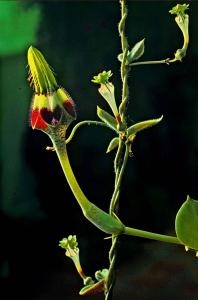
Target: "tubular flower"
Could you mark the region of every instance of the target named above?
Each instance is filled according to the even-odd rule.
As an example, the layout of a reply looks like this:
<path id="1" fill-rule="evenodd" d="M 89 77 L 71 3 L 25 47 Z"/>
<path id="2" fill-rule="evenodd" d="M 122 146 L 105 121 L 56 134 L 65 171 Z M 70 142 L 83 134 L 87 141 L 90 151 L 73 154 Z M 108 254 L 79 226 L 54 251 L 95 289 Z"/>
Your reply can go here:
<path id="1" fill-rule="evenodd" d="M 31 125 L 33 129 L 39 129 L 45 131 L 54 127 L 58 125 L 64 125 L 68 126 L 76 117 L 75 105 L 69 94 L 61 87 L 57 83 L 53 73 L 50 67 L 43 56 L 40 51 L 35 48 L 31 46 L 28 51 L 29 76 L 30 85 L 32 85 L 35 92 L 32 103 L 30 119 Z"/>

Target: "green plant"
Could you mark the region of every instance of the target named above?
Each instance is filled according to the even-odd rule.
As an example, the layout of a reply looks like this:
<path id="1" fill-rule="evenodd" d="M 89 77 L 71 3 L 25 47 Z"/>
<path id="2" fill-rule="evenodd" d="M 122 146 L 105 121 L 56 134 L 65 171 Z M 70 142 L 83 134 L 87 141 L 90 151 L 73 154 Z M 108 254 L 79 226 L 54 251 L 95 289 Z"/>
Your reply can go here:
<path id="1" fill-rule="evenodd" d="M 183 245 L 186 249 L 190 248 L 197 251 L 198 249 L 196 229 L 198 224 L 198 202 L 189 198 L 181 207 L 176 217 L 176 231 L 177 237 L 159 234 L 128 227 L 118 218 L 119 212 L 119 202 L 121 185 L 128 157 L 132 156 L 133 142 L 139 132 L 158 124 L 162 120 L 162 116 L 159 118 L 146 120 L 130 125 L 127 124 L 126 111 L 129 95 L 128 78 L 131 68 L 138 66 L 152 64 L 171 64 L 181 60 L 185 57 L 188 46 L 189 40 L 188 28 L 189 18 L 186 12 L 188 5 L 184 4 L 178 4 L 169 12 L 176 15 L 175 20 L 182 32 L 184 41 L 181 49 L 177 49 L 173 58 L 168 58 L 157 61 L 138 61 L 144 53 L 144 39 L 137 43 L 130 50 L 125 31 L 125 24 L 127 16 L 126 0 L 120 0 L 121 8 L 121 19 L 118 26 L 121 42 L 122 53 L 118 55 L 118 59 L 121 63 L 121 69 L 122 91 L 121 100 L 118 107 L 114 92 L 114 86 L 110 79 L 113 75 L 111 71 L 103 71 L 93 78 L 92 82 L 100 85 L 98 90 L 101 95 L 108 103 L 113 114 L 111 114 L 98 107 L 97 114 L 101 121 L 86 120 L 77 124 L 73 129 L 69 137 L 65 140 L 66 131 L 71 122 L 76 119 L 76 114 L 75 105 L 69 94 L 62 88 L 57 83 L 53 73 L 40 51 L 30 46 L 28 52 L 28 62 L 30 69 L 30 74 L 29 79 L 34 88 L 35 92 L 32 104 L 31 117 L 31 124 L 33 128 L 41 130 L 49 136 L 52 142 L 53 146 L 46 149 L 56 151 L 56 152 L 66 178 L 71 189 L 82 210 L 83 215 L 92 223 L 102 231 L 110 235 L 112 240 L 112 245 L 109 254 L 109 268 L 100 270 L 95 273 L 95 279 L 85 275 L 83 271 L 80 263 L 78 243 L 75 236 L 70 236 L 60 241 L 60 246 L 66 250 L 66 255 L 72 259 L 78 272 L 83 280 L 84 286 L 80 291 L 80 295 L 86 295 L 102 291 L 104 291 L 106 300 L 111 299 L 113 288 L 115 281 L 115 266 L 117 254 L 117 247 L 119 236 L 123 234 L 141 237 L 159 241 Z M 114 162 L 115 182 L 113 194 L 110 203 L 108 213 L 102 210 L 94 204 L 85 196 L 78 183 L 75 177 L 69 161 L 66 146 L 72 139 L 79 127 L 86 124 L 106 126 L 114 132 L 116 136 L 110 141 L 107 151 L 107 153 L 116 150 Z"/>

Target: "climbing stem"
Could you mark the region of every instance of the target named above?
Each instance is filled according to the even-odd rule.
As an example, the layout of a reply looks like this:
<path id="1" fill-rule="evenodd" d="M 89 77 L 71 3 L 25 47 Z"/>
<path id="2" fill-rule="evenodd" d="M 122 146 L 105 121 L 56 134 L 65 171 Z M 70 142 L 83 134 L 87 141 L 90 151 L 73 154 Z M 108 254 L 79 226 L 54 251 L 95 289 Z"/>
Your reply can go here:
<path id="1" fill-rule="evenodd" d="M 116 183 L 118 179 L 119 174 L 119 170 L 121 166 L 120 165 L 121 155 L 122 157 L 123 142 L 121 138 L 119 138 L 119 142 L 117 151 L 115 157 L 114 162 L 114 166 L 115 178 L 116 176 L 115 181 L 115 186 L 116 188 Z"/>
<path id="2" fill-rule="evenodd" d="M 126 0 L 120 0 L 121 10 L 121 17 L 120 21 L 118 25 L 118 29 L 121 40 L 121 45 L 123 56 L 120 69 L 121 69 L 122 91 L 121 103 L 119 111 L 121 117 L 121 121 L 125 124 L 125 115 L 126 105 L 128 98 L 129 91 L 128 84 L 128 74 L 130 70 L 130 66 L 127 66 L 126 62 L 128 50 L 129 48 L 127 39 L 125 33 L 125 23 L 127 16 L 127 11 Z M 128 157 L 129 152 L 128 146 L 126 146 L 124 158 L 122 152 L 123 146 L 123 142 L 121 136 L 119 138 L 119 144 L 117 152 L 115 157 L 114 164 L 115 178 L 115 182 L 114 191 L 111 200 L 109 210 L 110 215 L 118 214 L 119 208 L 120 185 L 121 185 L 123 175 Z M 109 300 L 112 299 L 114 283 L 115 283 L 115 268 L 119 238 L 118 236 L 112 235 L 112 244 L 109 253 L 109 272 L 106 283 L 105 292 L 105 300 Z"/>
<path id="3" fill-rule="evenodd" d="M 116 203 L 118 200 L 117 194 L 119 193 L 122 180 L 125 169 L 127 162 L 129 154 L 129 146 L 127 143 L 123 160 L 121 167 L 119 171 L 115 171 L 117 172 L 116 174 L 115 187 L 111 200 L 109 212 L 112 216 L 113 213 L 118 213 L 116 205 Z M 118 150 L 119 152 L 119 149 Z"/>
<path id="4" fill-rule="evenodd" d="M 121 19 L 118 25 L 119 34 L 121 39 L 121 46 L 123 54 L 123 58 L 121 64 L 121 70 L 122 90 L 122 97 L 121 102 L 125 102 L 125 106 L 126 108 L 126 103 L 128 99 L 129 90 L 128 87 L 128 74 L 130 70 L 130 65 L 129 67 L 126 63 L 127 55 L 129 47 L 127 39 L 125 32 L 125 23 L 127 16 L 128 12 L 126 4 L 126 0 L 120 0 L 121 8 Z M 125 108 L 121 113 L 121 118 L 123 122 L 124 120 Z"/>

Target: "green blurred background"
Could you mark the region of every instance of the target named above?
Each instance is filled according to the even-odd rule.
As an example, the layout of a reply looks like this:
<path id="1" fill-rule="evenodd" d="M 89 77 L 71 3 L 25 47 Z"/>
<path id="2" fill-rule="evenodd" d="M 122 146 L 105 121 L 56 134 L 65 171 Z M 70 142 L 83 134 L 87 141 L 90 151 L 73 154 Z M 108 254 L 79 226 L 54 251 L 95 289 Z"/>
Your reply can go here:
<path id="1" fill-rule="evenodd" d="M 120 16 L 119 1 L 0 1 L 0 172 L 1 179 L 0 218 L 1 246 L 0 261 L 0 279 L 3 284 L 4 300 L 14 295 L 24 299 L 45 300 L 79 299 L 78 292 L 81 287 L 81 282 L 74 270 L 72 264 L 64 256 L 64 252 L 57 246 L 60 239 L 70 234 L 77 234 L 79 241 L 85 273 L 92 275 L 97 270 L 108 266 L 108 251 L 111 241 L 102 239 L 106 236 L 97 230 L 82 217 L 81 212 L 65 180 L 55 154 L 45 151 L 45 147 L 50 144 L 48 137 L 41 132 L 29 128 L 29 110 L 32 94 L 27 81 L 27 64 L 26 53 L 29 46 L 33 45 L 41 50 L 57 75 L 58 82 L 70 93 L 77 106 L 78 122 L 85 119 L 96 120 L 96 105 L 108 110 L 108 107 L 97 91 L 97 87 L 91 83 L 92 76 L 104 70 L 112 70 L 118 102 L 120 97 L 120 66 L 116 56 L 121 52 L 117 26 Z M 135 122 L 164 115 L 164 119 L 159 125 L 139 134 L 134 144 L 134 157 L 129 160 L 124 181 L 120 205 L 120 218 L 129 226 L 164 233 L 174 234 L 174 219 L 176 213 L 188 194 L 193 198 L 198 199 L 198 124 L 197 120 L 198 112 L 197 94 L 198 40 L 197 34 L 198 2 L 190 1 L 190 44 L 187 56 L 183 62 L 170 65 L 141 66 L 133 68 L 129 79 L 130 93 L 128 112 L 128 122 Z M 115 299 L 158 300 L 179 298 L 192 300 L 197 299 L 198 291 L 197 274 L 195 270 L 197 263 L 193 253 L 185 257 L 183 249 L 177 247 L 148 242 L 135 238 L 122 237 L 119 252 L 119 273 Z M 113 134 L 104 128 L 88 126 L 81 129 L 68 147 L 69 154 L 74 171 L 86 195 L 101 208 L 107 210 L 113 187 L 113 154 L 104 154 Z M 178 2 L 172 1 L 128 1 L 127 35 L 131 46 L 146 37 L 144 60 L 156 60 L 172 57 L 175 51 L 182 46 L 182 36 L 172 16 L 167 11 Z M 94 296 L 93 299 L 102 299 L 102 296 Z"/>

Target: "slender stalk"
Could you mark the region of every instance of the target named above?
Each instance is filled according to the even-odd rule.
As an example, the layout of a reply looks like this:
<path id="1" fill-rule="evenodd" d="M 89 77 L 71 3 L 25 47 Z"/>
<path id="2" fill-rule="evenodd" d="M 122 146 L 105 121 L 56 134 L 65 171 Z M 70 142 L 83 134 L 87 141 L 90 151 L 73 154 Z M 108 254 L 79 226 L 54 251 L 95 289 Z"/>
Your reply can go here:
<path id="1" fill-rule="evenodd" d="M 151 232 L 141 230 L 133 228 L 127 227 L 125 227 L 124 230 L 124 234 L 129 235 L 136 236 L 138 237 L 150 239 L 163 242 L 177 244 L 182 244 L 178 239 L 178 238 L 171 236 L 159 234 Z"/>
<path id="2" fill-rule="evenodd" d="M 85 209 L 83 208 L 89 204 L 89 201 L 84 194 L 79 185 L 76 179 L 70 164 L 68 156 L 66 147 L 65 146 L 65 140 L 63 139 L 62 141 L 54 142 L 53 140 L 53 144 L 60 162 L 63 171 L 68 183 L 80 206 L 83 211 Z"/>
<path id="3" fill-rule="evenodd" d="M 70 142 L 72 139 L 77 130 L 80 127 L 84 125 L 93 125 L 106 127 L 110 128 L 109 127 L 106 123 L 92 120 L 84 120 L 86 121 L 82 121 L 76 124 L 72 130 L 69 136 L 65 142 L 66 142 L 66 144 Z"/>
<path id="4" fill-rule="evenodd" d="M 84 120 L 86 121 L 82 121 L 76 124 L 72 130 L 69 136 L 66 140 L 65 143 L 67 144 L 71 141 L 75 134 L 78 128 L 79 129 L 81 126 L 86 125 L 94 125 L 99 126 L 97 125 L 105 127 L 110 128 L 106 123 L 98 121 L 92 120 Z M 50 146 L 48 146 L 47 145 L 46 150 L 52 151 L 55 151 L 55 148 Z"/>
<path id="5" fill-rule="evenodd" d="M 159 64 L 167 64 L 167 65 L 171 62 L 169 58 L 167 58 L 167 59 L 155 61 L 143 61 L 131 63 L 130 66 L 135 66 L 144 65 Z"/>
<path id="6" fill-rule="evenodd" d="M 90 201 L 87 198 L 82 191 L 76 179 L 70 164 L 65 144 L 65 140 L 64 135 L 65 131 L 61 127 L 56 129 L 56 133 L 51 136 L 51 138 L 53 145 L 58 157 L 64 173 L 70 187 L 74 195 L 80 206 L 85 217 L 92 223 L 97 227 L 104 232 L 108 234 L 117 235 L 123 233 L 124 225 L 118 220 L 113 216 L 109 214 L 102 210 Z"/>

